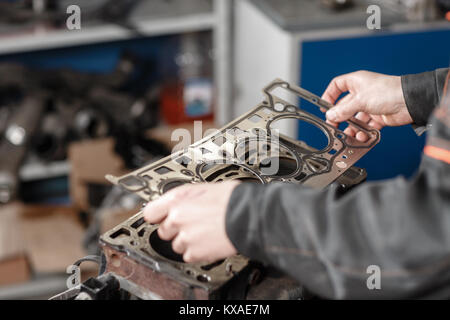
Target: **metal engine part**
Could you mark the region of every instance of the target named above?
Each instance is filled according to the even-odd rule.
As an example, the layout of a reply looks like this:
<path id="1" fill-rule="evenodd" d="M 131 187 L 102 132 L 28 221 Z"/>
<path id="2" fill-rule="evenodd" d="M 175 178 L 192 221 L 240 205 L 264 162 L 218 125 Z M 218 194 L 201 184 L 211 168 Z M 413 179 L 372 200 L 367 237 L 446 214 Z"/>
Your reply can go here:
<path id="1" fill-rule="evenodd" d="M 108 180 L 138 195 L 146 201 L 153 201 L 170 189 L 186 183 L 214 182 L 236 179 L 258 183 L 282 182 L 301 184 L 316 188 L 323 188 L 335 181 L 342 185 L 352 186 L 365 180 L 365 171 L 351 166 L 381 140 L 379 131 L 354 118 L 350 119 L 348 123 L 366 133 L 369 138 L 367 142 L 361 142 L 325 122 L 321 119 L 296 107 L 272 93 L 277 88 L 282 88 L 321 108 L 328 109 L 331 105 L 314 94 L 277 78 L 263 90 L 265 99 L 253 109 L 216 132 L 193 144 L 185 149 L 121 177 L 107 176 Z M 101 236 L 100 240 L 106 259 L 106 271 L 127 279 L 146 292 L 151 292 L 155 297 L 165 299 L 191 299 L 242 298 L 229 293 L 240 292 L 244 294 L 256 267 L 245 256 L 237 255 L 209 265 L 184 263 L 181 256 L 172 251 L 171 243 L 160 239 L 156 231 L 159 226 L 146 223 L 140 212 Z M 328 145 L 321 150 L 314 149 L 303 142 L 280 135 L 271 127 L 274 121 L 288 118 L 302 120 L 319 128 L 328 138 Z M 234 290 L 237 286 L 243 290 Z"/>
<path id="2" fill-rule="evenodd" d="M 8 122 L 3 139 L 0 139 L 0 153 L 2 156 L 0 159 L 0 203 L 4 204 L 13 200 L 17 194 L 17 190 L 19 185 L 19 179 L 18 175 L 20 167 L 24 161 L 31 138 L 36 132 L 40 122 L 41 114 L 45 107 L 45 96 L 41 94 L 31 94 L 20 103 Z"/>

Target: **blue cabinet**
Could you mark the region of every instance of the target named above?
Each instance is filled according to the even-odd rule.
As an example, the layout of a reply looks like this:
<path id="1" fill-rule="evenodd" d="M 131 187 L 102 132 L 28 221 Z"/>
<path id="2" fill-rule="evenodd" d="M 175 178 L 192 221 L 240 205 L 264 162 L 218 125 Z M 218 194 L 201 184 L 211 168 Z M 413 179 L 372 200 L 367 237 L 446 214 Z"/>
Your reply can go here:
<path id="1" fill-rule="evenodd" d="M 415 32 L 385 32 L 371 35 L 336 38 L 325 40 L 304 40 L 300 42 L 300 55 L 299 70 L 301 86 L 309 91 L 319 94 L 323 92 L 333 77 L 346 73 L 363 69 L 387 74 L 398 75 L 422 72 L 450 66 L 450 29 L 434 30 Z M 383 128 L 381 142 L 355 165 L 368 169 L 368 180 L 377 180 L 389 178 L 399 175 L 410 177 L 416 172 L 420 162 L 422 151 L 425 141 L 425 136 L 418 137 L 410 126 L 395 128 Z M 304 103 L 301 107 L 312 113 L 323 116 L 317 107 Z M 307 134 L 308 128 L 302 128 L 302 135 Z"/>

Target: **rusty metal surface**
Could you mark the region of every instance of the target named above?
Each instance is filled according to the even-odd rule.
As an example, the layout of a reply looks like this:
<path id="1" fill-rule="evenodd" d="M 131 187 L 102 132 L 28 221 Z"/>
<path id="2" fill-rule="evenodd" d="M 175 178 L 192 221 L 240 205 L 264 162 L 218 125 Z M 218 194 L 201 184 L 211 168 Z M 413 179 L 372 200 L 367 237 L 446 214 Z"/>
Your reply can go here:
<path id="1" fill-rule="evenodd" d="M 155 294 L 157 298 L 164 299 L 208 299 L 208 292 L 206 288 L 192 287 L 189 283 L 176 280 L 167 273 L 160 272 L 157 270 L 149 268 L 135 260 L 128 257 L 126 253 L 118 251 L 109 247 L 104 247 L 103 249 L 107 259 L 107 267 L 106 271 L 118 275 L 131 282 L 138 284 L 144 291 L 147 290 Z"/>
<path id="2" fill-rule="evenodd" d="M 212 264 L 199 263 L 195 264 L 188 264 L 183 262 L 181 257 L 171 250 L 170 243 L 159 239 L 156 232 L 158 226 L 144 223 L 141 213 L 138 214 L 104 234 L 100 241 L 107 260 L 106 272 L 111 272 L 137 284 L 164 299 L 209 299 L 222 294 L 221 288 L 245 270 L 248 266 L 248 259 L 240 254 Z"/>

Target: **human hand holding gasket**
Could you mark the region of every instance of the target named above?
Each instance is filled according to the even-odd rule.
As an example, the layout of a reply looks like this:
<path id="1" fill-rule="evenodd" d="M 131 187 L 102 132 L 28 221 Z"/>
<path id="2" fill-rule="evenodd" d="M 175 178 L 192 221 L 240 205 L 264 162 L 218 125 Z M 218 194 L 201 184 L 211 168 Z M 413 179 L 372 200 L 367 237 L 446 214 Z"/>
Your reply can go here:
<path id="1" fill-rule="evenodd" d="M 336 127 L 341 122 L 349 120 L 353 116 L 359 120 L 378 130 L 386 126 L 400 126 L 414 123 L 407 108 L 403 94 L 400 76 L 392 76 L 366 71 L 359 71 L 351 73 L 342 75 L 335 78 L 329 84 L 321 98 L 335 106 L 328 110 L 326 113 L 327 122 Z M 364 142 L 369 138 L 365 132 L 360 131 L 353 126 L 349 125 L 343 132 L 350 136 L 356 137 L 357 140 Z M 349 93 L 336 103 L 339 97 L 345 92 Z"/>

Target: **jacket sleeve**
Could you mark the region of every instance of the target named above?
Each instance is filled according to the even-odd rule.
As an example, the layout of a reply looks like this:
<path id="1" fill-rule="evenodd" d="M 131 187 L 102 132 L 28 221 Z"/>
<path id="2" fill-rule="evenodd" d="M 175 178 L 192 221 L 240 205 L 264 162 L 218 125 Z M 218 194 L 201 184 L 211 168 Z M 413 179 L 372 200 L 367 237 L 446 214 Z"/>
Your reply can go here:
<path id="1" fill-rule="evenodd" d="M 416 126 L 425 126 L 433 110 L 442 98 L 442 90 L 444 86 L 445 78 L 450 68 L 443 68 L 432 71 L 416 74 L 404 75 L 401 79 L 403 93 L 408 110 Z"/>
<path id="2" fill-rule="evenodd" d="M 292 184 L 279 183 L 264 185 L 242 183 L 233 191 L 227 210 L 226 229 L 230 240 L 241 253 L 253 259 L 275 266 L 291 275 L 307 288 L 322 297 L 342 299 L 349 298 L 435 298 L 450 297 L 450 160 L 424 155 L 418 175 L 410 182 L 400 178 L 379 182 L 365 183 L 339 198 L 336 190 L 333 186 L 324 190 L 315 190 Z M 450 154 L 450 100 L 438 110 L 432 121 L 433 125 L 428 135 L 428 145 L 437 141 L 442 152 L 436 155 Z M 379 290 L 373 289 L 373 276 L 379 272 L 380 276 Z"/>

